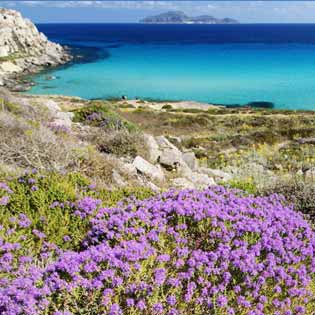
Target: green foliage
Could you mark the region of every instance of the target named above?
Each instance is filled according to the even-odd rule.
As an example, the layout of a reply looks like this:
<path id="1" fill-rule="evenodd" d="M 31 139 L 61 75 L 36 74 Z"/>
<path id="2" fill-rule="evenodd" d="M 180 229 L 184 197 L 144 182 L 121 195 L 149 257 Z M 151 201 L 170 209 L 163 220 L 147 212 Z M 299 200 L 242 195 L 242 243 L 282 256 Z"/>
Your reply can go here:
<path id="1" fill-rule="evenodd" d="M 104 134 L 97 137 L 96 141 L 97 149 L 101 152 L 109 154 L 113 154 L 119 156 L 127 156 L 134 157 L 139 154 L 139 150 L 143 149 L 144 145 L 143 137 L 137 133 L 134 132 L 132 133 L 122 130 L 109 135 Z"/>
<path id="2" fill-rule="evenodd" d="M 54 244 L 63 249 L 77 249 L 80 245 L 89 227 L 89 217 L 83 218 L 73 214 L 73 206 L 78 200 L 90 196 L 102 200 L 102 205 L 107 207 L 114 206 L 121 200 L 134 196 L 138 199 L 145 199 L 153 196 L 153 192 L 149 189 L 144 187 L 139 187 L 123 188 L 112 191 L 104 190 L 95 190 L 94 186 L 90 184 L 89 180 L 79 173 L 71 173 L 64 175 L 56 173 L 47 173 L 42 175 L 35 172 L 26 172 L 24 176 L 7 181 L 10 191 L 9 195 L 5 190 L 0 189 L 0 198 L 7 195 L 9 196 L 9 202 L 5 207 L 0 205 L 1 214 L 0 221 L 0 225 L 6 228 L 16 228 L 16 223 L 9 219 L 13 216 L 18 218 L 20 214 L 24 214 L 32 221 L 32 225 L 29 231 L 38 230 L 46 235 L 45 240 Z M 26 251 L 33 251 L 34 254 L 38 255 L 39 245 L 40 240 L 34 235 L 31 232 L 28 238 L 28 243 L 23 245 Z M 67 235 L 71 237 L 71 242 L 64 239 Z"/>
<path id="3" fill-rule="evenodd" d="M 172 105 L 168 104 L 166 104 L 162 106 L 162 109 L 167 110 L 173 109 Z"/>
<path id="4" fill-rule="evenodd" d="M 239 189 L 249 194 L 256 194 L 257 192 L 257 188 L 251 177 L 248 178 L 243 180 L 234 179 L 228 182 L 227 185 L 229 187 Z"/>
<path id="5" fill-rule="evenodd" d="M 133 131 L 137 129 L 135 125 L 124 119 L 115 111 L 111 104 L 107 102 L 97 101 L 93 101 L 87 106 L 74 110 L 74 115 L 73 122 L 79 122 L 91 125 L 97 127 L 101 127 L 108 130 L 120 130 L 125 129 L 129 131 Z"/>
<path id="6" fill-rule="evenodd" d="M 88 226 L 88 221 L 80 219 L 72 214 L 71 209 L 71 202 L 75 201 L 77 197 L 83 196 L 83 192 L 86 187 L 87 181 L 79 174 L 74 174 L 64 175 L 53 173 L 42 175 L 28 173 L 23 176 L 10 181 L 9 185 L 13 192 L 10 196 L 10 202 L 6 207 L 1 219 L 1 225 L 5 226 L 9 223 L 8 219 L 12 216 L 17 216 L 22 213 L 28 216 L 33 223 L 33 228 L 45 233 L 48 240 L 63 248 L 70 246 L 62 240 L 64 236 L 71 235 L 72 240 L 71 247 L 76 248 L 81 241 L 84 234 Z M 58 202 L 61 206 L 55 207 L 51 207 L 54 202 Z M 36 243 L 36 238 L 32 240 Z"/>

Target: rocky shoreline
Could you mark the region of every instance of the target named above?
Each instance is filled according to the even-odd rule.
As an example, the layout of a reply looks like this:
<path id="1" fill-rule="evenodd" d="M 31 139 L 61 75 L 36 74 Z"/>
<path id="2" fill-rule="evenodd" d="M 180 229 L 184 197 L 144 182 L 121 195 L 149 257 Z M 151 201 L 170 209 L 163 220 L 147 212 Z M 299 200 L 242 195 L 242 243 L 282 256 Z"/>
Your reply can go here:
<path id="1" fill-rule="evenodd" d="M 0 9 L 0 85 L 5 87 L 12 91 L 24 91 L 29 89 L 34 84 L 26 78 L 32 74 L 42 71 L 49 68 L 65 64 L 70 61 L 72 57 L 68 48 L 52 42 L 48 40 L 44 34 L 39 32 L 35 25 L 29 20 L 22 17 L 20 13 L 16 11 L 7 9 Z"/>

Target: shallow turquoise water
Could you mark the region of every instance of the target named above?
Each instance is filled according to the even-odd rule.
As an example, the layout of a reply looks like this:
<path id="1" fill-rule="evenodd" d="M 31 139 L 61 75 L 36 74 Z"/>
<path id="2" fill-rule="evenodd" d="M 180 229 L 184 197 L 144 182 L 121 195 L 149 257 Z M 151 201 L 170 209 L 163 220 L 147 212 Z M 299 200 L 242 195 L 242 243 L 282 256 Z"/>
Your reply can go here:
<path id="1" fill-rule="evenodd" d="M 161 43 L 125 43 L 104 48 L 104 43 L 100 44 L 96 42 L 95 46 L 106 50 L 109 55 L 105 58 L 101 58 L 88 63 L 75 64 L 69 67 L 53 70 L 48 74 L 55 76 L 57 80 L 47 81 L 47 73 L 36 76 L 35 80 L 38 84 L 28 93 L 39 94 L 60 94 L 78 96 L 91 99 L 99 98 L 119 97 L 126 94 L 130 98 L 148 98 L 174 100 L 192 100 L 210 103 L 225 104 L 245 104 L 252 101 L 269 101 L 274 103 L 276 108 L 303 109 L 315 109 L 315 45 L 307 43 L 298 44 L 294 43 L 230 43 L 211 43 L 177 44 L 165 42 Z"/>

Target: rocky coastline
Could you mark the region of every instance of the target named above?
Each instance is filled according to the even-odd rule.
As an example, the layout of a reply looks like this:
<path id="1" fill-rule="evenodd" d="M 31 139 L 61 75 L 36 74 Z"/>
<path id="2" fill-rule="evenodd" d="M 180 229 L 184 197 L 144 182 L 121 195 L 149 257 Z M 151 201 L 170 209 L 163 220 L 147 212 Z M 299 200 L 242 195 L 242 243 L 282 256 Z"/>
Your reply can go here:
<path id="1" fill-rule="evenodd" d="M 28 80 L 27 76 L 44 70 L 53 67 L 59 66 L 68 63 L 72 58 L 69 48 L 60 45 L 49 41 L 45 35 L 39 32 L 35 25 L 29 20 L 25 18 L 17 11 L 0 8 L 0 85 L 5 87 L 12 91 L 24 91 L 30 88 L 33 83 Z"/>

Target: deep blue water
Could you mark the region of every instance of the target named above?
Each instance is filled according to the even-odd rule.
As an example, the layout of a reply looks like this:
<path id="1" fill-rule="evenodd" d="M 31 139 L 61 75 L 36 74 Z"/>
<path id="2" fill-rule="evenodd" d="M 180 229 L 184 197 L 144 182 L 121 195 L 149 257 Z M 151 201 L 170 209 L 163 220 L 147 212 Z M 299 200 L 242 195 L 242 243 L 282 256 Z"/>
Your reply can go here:
<path id="1" fill-rule="evenodd" d="M 36 76 L 35 80 L 38 84 L 29 93 L 77 95 L 86 98 L 108 98 L 121 96 L 175 100 L 194 100 L 204 102 L 222 104 L 246 104 L 253 101 L 264 101 L 273 102 L 277 108 L 304 109 L 315 109 L 315 24 L 251 24 L 229 25 L 153 25 L 131 24 L 42 24 L 37 27 L 52 40 L 71 47 L 77 57 L 72 64 Z M 57 79 L 48 82 L 47 75 L 54 75 Z"/>

